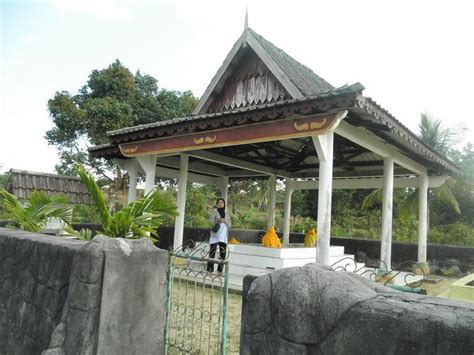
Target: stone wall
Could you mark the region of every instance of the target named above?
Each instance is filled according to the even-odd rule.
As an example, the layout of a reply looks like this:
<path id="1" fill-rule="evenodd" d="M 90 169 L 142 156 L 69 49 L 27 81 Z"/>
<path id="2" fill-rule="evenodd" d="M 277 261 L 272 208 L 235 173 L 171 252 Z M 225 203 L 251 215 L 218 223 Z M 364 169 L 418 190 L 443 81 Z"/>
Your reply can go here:
<path id="1" fill-rule="evenodd" d="M 148 239 L 134 240 L 114 239 L 98 236 L 88 242 L 4 229 L 0 229 L 0 254 L 2 261 L 0 268 L 0 278 L 2 286 L 0 290 L 0 354 L 99 354 L 164 353 L 164 331 L 167 289 L 166 277 L 168 253 L 153 246 Z"/>
<path id="2" fill-rule="evenodd" d="M 74 256 L 84 243 L 80 241 L 55 237 L 48 237 L 44 235 L 0 228 L 0 354 L 39 354 L 43 350 L 47 348 L 53 331 L 60 321 L 63 307 L 66 301 Z"/>
<path id="3" fill-rule="evenodd" d="M 335 272 L 328 267 L 315 264 L 309 264 L 303 267 L 282 269 L 258 278 L 247 276 L 244 281 L 240 354 L 247 354 L 450 354 L 472 354 L 474 346 L 474 304 L 412 294 L 402 293 L 367 280 L 356 274 L 345 272 Z"/>

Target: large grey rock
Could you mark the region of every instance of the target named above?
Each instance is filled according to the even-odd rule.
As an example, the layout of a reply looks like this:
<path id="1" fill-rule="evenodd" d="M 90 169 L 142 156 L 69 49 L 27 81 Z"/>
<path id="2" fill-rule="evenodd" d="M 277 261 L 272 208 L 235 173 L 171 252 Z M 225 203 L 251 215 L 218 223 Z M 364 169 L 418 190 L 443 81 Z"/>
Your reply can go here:
<path id="1" fill-rule="evenodd" d="M 310 264 L 303 267 L 283 269 L 255 279 L 250 277 L 244 281 L 243 296 L 241 343 L 241 354 L 399 354 L 432 354 L 437 353 L 472 354 L 474 346 L 474 304 L 399 292 L 387 287 L 376 284 L 352 273 L 336 272 L 327 267 L 315 264 Z"/>

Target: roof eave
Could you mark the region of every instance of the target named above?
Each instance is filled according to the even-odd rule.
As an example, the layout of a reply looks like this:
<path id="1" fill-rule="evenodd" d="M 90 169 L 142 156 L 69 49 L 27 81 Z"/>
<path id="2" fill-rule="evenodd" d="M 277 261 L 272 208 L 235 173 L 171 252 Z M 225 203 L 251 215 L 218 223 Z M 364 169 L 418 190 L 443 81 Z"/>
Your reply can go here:
<path id="1" fill-rule="evenodd" d="M 412 146 L 416 148 L 422 154 L 426 156 L 431 160 L 446 169 L 446 172 L 455 175 L 459 174 L 460 169 L 452 162 L 448 158 L 444 157 L 421 141 L 416 135 L 398 120 L 389 112 L 370 98 L 359 95 L 357 98 L 356 104 L 358 108 L 362 109 L 391 130 L 395 132 Z"/>

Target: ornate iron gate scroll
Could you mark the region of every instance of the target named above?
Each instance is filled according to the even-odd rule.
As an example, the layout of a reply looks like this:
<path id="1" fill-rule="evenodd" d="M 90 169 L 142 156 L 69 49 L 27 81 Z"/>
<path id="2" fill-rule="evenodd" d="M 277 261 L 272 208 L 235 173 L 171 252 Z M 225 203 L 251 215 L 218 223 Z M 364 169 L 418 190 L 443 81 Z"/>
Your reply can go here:
<path id="1" fill-rule="evenodd" d="M 170 354 L 178 353 L 203 354 L 225 354 L 226 348 L 227 318 L 228 286 L 228 260 L 229 252 L 227 248 L 225 260 L 209 258 L 209 245 L 196 243 L 191 240 L 186 242 L 180 247 L 169 253 L 168 282 L 168 300 L 165 333 L 165 353 Z M 223 273 L 211 273 L 206 270 L 207 263 L 212 261 L 215 265 L 222 265 Z M 219 250 L 215 254 L 219 256 Z"/>

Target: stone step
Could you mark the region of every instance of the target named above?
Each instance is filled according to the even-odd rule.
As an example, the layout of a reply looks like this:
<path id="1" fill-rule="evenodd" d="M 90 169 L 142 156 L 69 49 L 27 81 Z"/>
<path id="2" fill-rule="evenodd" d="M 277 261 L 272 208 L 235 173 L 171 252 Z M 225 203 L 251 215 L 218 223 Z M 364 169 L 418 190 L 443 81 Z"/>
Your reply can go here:
<path id="1" fill-rule="evenodd" d="M 257 244 L 229 244 L 228 246 L 231 254 L 239 254 L 273 258 L 309 258 L 314 260 L 316 256 L 316 248 L 305 247 L 301 244 L 292 244 L 292 247 L 274 248 L 264 247 Z M 329 255 L 339 255 L 344 254 L 344 246 L 331 246 L 329 250 Z"/>
<path id="2" fill-rule="evenodd" d="M 231 266 L 231 270 L 236 270 L 232 268 L 236 266 L 243 267 L 247 267 L 257 269 L 268 270 L 266 269 L 273 270 L 281 269 L 286 267 L 301 266 L 315 262 L 315 258 L 299 258 L 283 259 L 263 257 L 256 257 L 252 255 L 238 254 L 230 254 L 229 259 L 229 263 Z M 342 254 L 344 255 L 335 255 L 331 256 L 329 260 L 331 265 L 337 262 L 342 259 L 353 257 L 352 255 Z M 247 275 L 240 272 L 231 272 L 242 275 Z"/>

